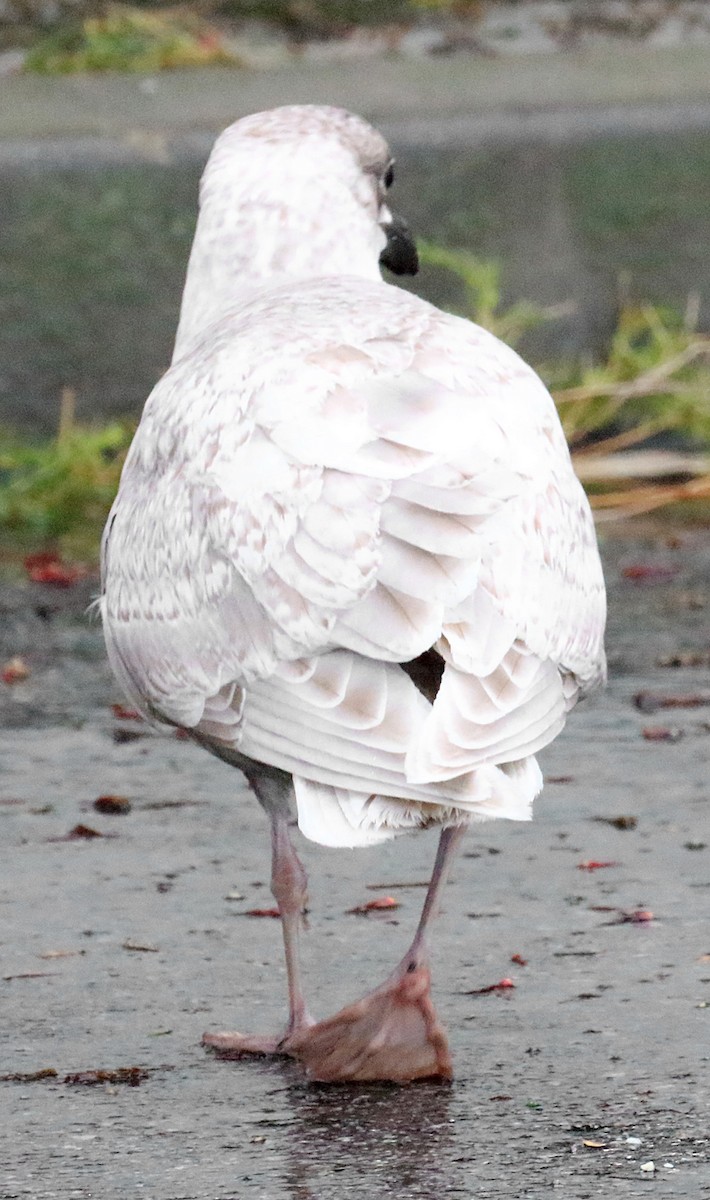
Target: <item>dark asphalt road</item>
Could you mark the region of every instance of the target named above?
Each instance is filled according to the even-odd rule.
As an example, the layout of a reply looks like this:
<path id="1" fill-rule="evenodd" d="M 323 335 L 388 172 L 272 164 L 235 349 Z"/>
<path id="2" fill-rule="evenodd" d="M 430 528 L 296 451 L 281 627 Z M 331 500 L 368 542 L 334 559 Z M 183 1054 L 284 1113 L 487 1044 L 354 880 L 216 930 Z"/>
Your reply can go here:
<path id="1" fill-rule="evenodd" d="M 80 615 L 87 596 L 7 583 L 0 591 L 0 664 L 19 652 L 33 669 L 26 683 L 0 687 L 0 808 L 4 853 L 0 889 L 3 1019 L 0 1035 L 0 1074 L 56 1070 L 49 1080 L 2 1082 L 0 1200 L 76 1198 L 171 1200 L 358 1200 L 367 1198 L 492 1197 L 710 1197 L 708 1064 L 710 1060 L 710 824 L 708 817 L 710 706 L 641 712 L 632 699 L 639 690 L 686 695 L 710 692 L 707 531 L 650 532 L 636 528 L 604 539 L 611 598 L 609 690 L 581 707 L 543 761 L 548 780 L 532 825 L 488 824 L 471 831 L 437 927 L 433 969 L 439 1011 L 449 1026 L 456 1070 L 455 1084 L 351 1089 L 308 1086 L 292 1065 L 224 1063 L 206 1055 L 198 1044 L 203 1028 L 274 1029 L 283 1020 L 285 986 L 277 921 L 239 915 L 269 902 L 266 822 L 237 775 L 186 742 L 149 735 L 116 742 L 141 726 L 114 719 L 108 705 L 119 698 L 103 660 L 99 633 Z M 305 963 L 314 1011 L 323 1016 L 385 976 L 407 944 L 424 891 L 417 886 L 432 865 L 434 842 L 421 836 L 371 851 L 329 851 L 301 842 L 313 889 Z M 71 1072 L 138 1066 L 150 1071 L 139 1087 L 111 1081 L 89 1088 L 64 1081 Z M 362 919 L 345 911 L 382 891 L 402 900 L 397 911 Z M 133 803 L 127 815 L 99 815 L 91 803 L 104 793 L 119 793 Z M 706 662 L 675 669 L 656 665 L 666 655 L 692 650 Z M 653 582 L 632 582 L 622 572 L 637 565 L 662 569 Z M 506 977 L 516 984 L 503 994 L 466 995 Z M 676 741 L 648 741 L 641 733 L 650 726 L 670 728 Z M 107 836 L 61 841 L 80 822 Z M 635 829 L 620 829 L 600 818 L 637 817 Z M 654 912 L 650 923 L 622 919 L 640 909 Z M 579 868 L 590 861 L 614 863 L 594 871 Z"/>

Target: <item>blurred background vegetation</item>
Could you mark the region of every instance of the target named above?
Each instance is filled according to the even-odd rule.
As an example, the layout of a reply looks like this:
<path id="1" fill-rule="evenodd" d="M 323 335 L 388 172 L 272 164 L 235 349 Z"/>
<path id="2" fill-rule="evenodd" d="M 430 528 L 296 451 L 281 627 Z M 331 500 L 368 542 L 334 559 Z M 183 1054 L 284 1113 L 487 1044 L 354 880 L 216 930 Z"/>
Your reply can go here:
<path id="1" fill-rule="evenodd" d="M 145 70 L 239 59 L 225 48 L 221 35 L 224 29 L 258 24 L 286 35 L 294 43 L 348 36 L 354 29 L 405 29 L 429 17 L 444 17 L 475 24 L 485 10 L 482 0 L 193 0 L 184 4 L 167 3 L 163 0 L 138 0 L 120 5 L 104 0 L 2 0 L 0 7 L 0 35 L 4 44 L 32 46 L 26 69 L 44 72 L 113 69 Z"/>
<path id="2" fill-rule="evenodd" d="M 625 134 L 563 145 L 489 142 L 466 148 L 411 143 L 401 154 L 396 202 L 428 239 L 421 243 L 423 271 L 414 287 L 429 299 L 475 320 L 520 349 L 545 379 L 555 398 L 578 469 L 601 520 L 680 503 L 706 520 L 710 490 L 710 156 L 706 135 L 692 127 L 661 136 Z M 0 231 L 4 257 L 0 296 L 0 411 L 12 416 L 0 436 L 0 541 L 27 549 L 47 548 L 92 562 L 143 398 L 169 360 L 182 277 L 194 225 L 199 157 L 172 159 L 160 146 L 156 160 L 122 165 L 85 162 L 0 175 Z M 20 47 L 19 70 L 49 75 L 110 70 L 151 75 L 163 69 L 208 66 L 248 67 L 249 40 L 270 39 L 294 57 L 339 39 L 373 38 L 380 56 L 399 53 L 411 34 L 435 30 L 436 38 L 415 43 L 416 55 L 468 54 L 473 63 L 503 48 L 502 72 L 510 71 L 527 14 L 553 50 L 573 50 L 591 36 L 643 43 L 674 25 L 710 42 L 710 5 L 702 0 L 358 0 L 194 0 L 184 5 L 142 0 L 125 5 L 102 0 L 0 0 L 0 51 Z"/>
<path id="3" fill-rule="evenodd" d="M 283 38 L 294 49 L 318 41 L 345 39 L 359 33 L 384 36 L 390 49 L 397 50 L 406 35 L 420 28 L 436 29 L 440 32 L 431 52 L 444 54 L 459 51 L 490 54 L 506 42 L 513 44 L 520 35 L 520 14 L 528 10 L 539 37 L 569 48 L 591 35 L 640 40 L 667 36 L 670 22 L 677 26 L 675 36 L 695 37 L 702 31 L 710 38 L 710 17 L 705 0 L 550 0 L 544 4 L 531 0 L 187 0 L 183 4 L 161 0 L 131 0 L 130 4 L 109 0 L 0 0 L 0 48 L 19 47 L 29 50 L 24 69 L 44 73 L 113 70 L 153 71 L 166 68 L 243 62 L 233 38 L 258 31 Z M 498 27 L 490 28 L 491 14 Z"/>
<path id="4" fill-rule="evenodd" d="M 586 481 L 594 509 L 615 516 L 644 513 L 681 501 L 695 503 L 710 500 L 710 455 L 695 459 L 675 453 L 655 460 L 672 479 L 649 484 L 633 479 L 628 467 L 614 470 L 614 455 L 669 433 L 699 447 L 710 447 L 710 336 L 696 332 L 697 305 L 691 301 L 684 316 L 658 307 L 627 304 L 620 310 L 619 321 L 606 353 L 597 361 L 573 360 L 539 368 L 552 390 L 579 472 Z M 24 550 L 50 546 L 69 557 L 95 561 L 102 528 L 118 484 L 121 468 L 136 424 L 130 421 L 88 426 L 75 421 L 75 392 L 67 387 L 62 392 L 56 437 L 33 440 L 6 433 L 0 449 L 0 535 Z M 506 307 L 501 305 L 500 270 L 496 264 L 479 259 L 469 252 L 420 243 L 422 263 L 449 271 L 461 282 L 463 303 L 457 310 L 514 346 L 528 330 L 559 317 L 559 309 L 520 301 Z"/>

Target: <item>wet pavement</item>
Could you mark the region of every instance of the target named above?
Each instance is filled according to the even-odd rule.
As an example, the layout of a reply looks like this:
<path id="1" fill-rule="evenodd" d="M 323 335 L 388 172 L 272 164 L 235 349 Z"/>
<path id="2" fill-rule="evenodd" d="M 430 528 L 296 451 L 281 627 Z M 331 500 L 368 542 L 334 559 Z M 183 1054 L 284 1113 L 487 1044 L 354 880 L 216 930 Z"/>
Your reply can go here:
<path id="1" fill-rule="evenodd" d="M 83 615 L 92 582 L 64 592 L 9 580 L 0 587 L 0 666 L 19 654 L 32 670 L 27 681 L 0 686 L 0 813 L 5 863 L 0 882 L 0 988 L 3 998 L 0 1065 L 2 1101 L 0 1200 L 100 1197 L 104 1200 L 358 1200 L 373 1197 L 567 1197 L 709 1197 L 710 899 L 710 718 L 709 541 L 706 528 L 679 531 L 633 525 L 604 535 L 611 600 L 609 689 L 580 707 L 542 761 L 548 781 L 532 824 L 489 823 L 470 832 L 434 936 L 434 980 L 439 1012 L 449 1027 L 456 1072 L 455 1083 L 347 1088 L 307 1085 L 293 1064 L 233 1063 L 210 1057 L 198 1045 L 203 1029 L 275 1030 L 283 1020 L 285 983 L 278 921 L 244 916 L 247 909 L 270 906 L 267 827 L 238 774 L 176 737 L 156 737 L 110 710 L 120 696 L 104 662 L 100 633 Z M 311 915 L 304 956 L 312 1008 L 321 1017 L 383 978 L 409 943 L 435 849 L 432 838 L 420 836 L 368 851 L 331 851 L 299 842 L 311 877 Z M 363 918 L 345 911 L 378 895 L 393 895 L 401 907 Z M 95 811 L 93 800 L 108 793 L 128 798 L 131 811 L 117 815 Z M 67 1079 L 73 1072 L 146 1068 L 89 1085 Z M 653 707 L 662 695 L 695 699 L 695 706 Z M 80 824 L 104 836 L 66 838 Z M 471 995 L 507 978 L 516 986 Z M 33 1081 L 26 1076 L 51 1069 L 57 1074 Z"/>

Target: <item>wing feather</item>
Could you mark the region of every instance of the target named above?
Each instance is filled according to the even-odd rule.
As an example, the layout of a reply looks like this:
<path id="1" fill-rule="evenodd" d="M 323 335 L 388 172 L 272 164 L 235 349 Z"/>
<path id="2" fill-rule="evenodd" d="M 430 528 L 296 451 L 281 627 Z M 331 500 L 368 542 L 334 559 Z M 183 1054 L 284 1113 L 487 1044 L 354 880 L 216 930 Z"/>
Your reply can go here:
<path id="1" fill-rule="evenodd" d="M 376 281 L 323 279 L 301 284 L 296 304 L 291 287 L 276 289 L 227 315 L 158 385 L 147 403 L 104 538 L 102 613 L 111 663 L 133 700 L 152 716 L 194 728 L 227 754 L 237 751 L 294 772 L 301 824 L 316 837 L 319 820 L 306 809 L 329 814 L 330 834 L 372 838 L 395 827 L 398 802 L 402 827 L 432 819 L 427 804 L 444 814 L 457 804 L 474 813 L 527 813 L 539 779 L 532 755 L 555 736 L 578 692 L 603 676 L 604 591 L 591 516 L 572 467 L 552 401 L 534 372 L 492 335 Z M 416 658 L 434 646 L 446 663 L 439 694 L 431 706 L 397 664 Z"/>

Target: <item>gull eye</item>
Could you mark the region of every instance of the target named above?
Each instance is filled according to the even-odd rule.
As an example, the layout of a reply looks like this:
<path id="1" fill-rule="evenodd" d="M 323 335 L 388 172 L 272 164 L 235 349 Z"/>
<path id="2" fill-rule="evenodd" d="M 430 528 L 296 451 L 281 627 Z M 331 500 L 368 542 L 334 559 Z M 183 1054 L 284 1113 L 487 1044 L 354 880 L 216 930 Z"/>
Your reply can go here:
<path id="1" fill-rule="evenodd" d="M 390 163 L 385 172 L 383 179 L 384 184 L 385 188 L 389 189 L 392 185 L 394 181 L 394 164 Z"/>

